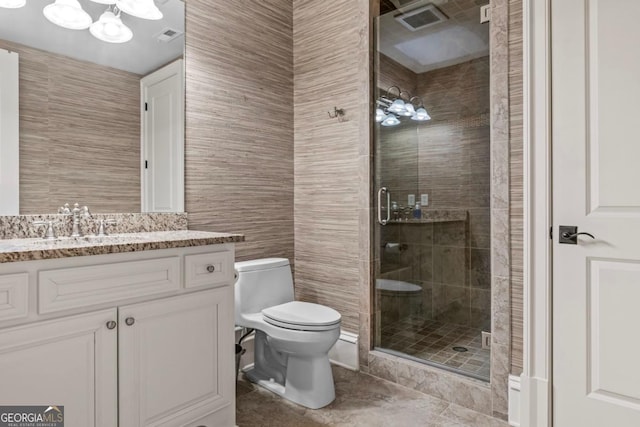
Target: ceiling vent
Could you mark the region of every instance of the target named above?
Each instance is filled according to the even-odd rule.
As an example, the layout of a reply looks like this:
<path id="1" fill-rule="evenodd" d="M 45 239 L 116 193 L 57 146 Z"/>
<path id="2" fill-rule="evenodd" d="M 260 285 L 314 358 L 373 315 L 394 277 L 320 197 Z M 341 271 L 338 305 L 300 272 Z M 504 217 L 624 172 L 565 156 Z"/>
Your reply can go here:
<path id="1" fill-rule="evenodd" d="M 156 39 L 161 42 L 166 43 L 167 43 L 183 35 L 183 32 L 180 31 L 175 29 L 170 28 L 166 28 L 156 35 Z"/>
<path id="2" fill-rule="evenodd" d="M 394 17 L 398 22 L 411 31 L 417 31 L 448 20 L 448 19 L 434 4 L 429 4 L 429 5 L 408 11 L 410 12 L 403 13 Z"/>

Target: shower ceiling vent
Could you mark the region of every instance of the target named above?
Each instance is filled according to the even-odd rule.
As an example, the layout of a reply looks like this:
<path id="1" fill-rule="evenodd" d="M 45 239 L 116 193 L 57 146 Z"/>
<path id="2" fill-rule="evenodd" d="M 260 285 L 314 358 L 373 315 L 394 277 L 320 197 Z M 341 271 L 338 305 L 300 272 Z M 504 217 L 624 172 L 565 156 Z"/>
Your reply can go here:
<path id="1" fill-rule="evenodd" d="M 429 3 L 429 5 L 403 13 L 394 17 L 398 22 L 411 31 L 417 31 L 448 20 L 447 16 L 442 13 L 435 5 Z"/>
<path id="2" fill-rule="evenodd" d="M 162 42 L 167 43 L 179 37 L 183 34 L 181 31 L 167 27 L 155 36 L 158 41 Z"/>

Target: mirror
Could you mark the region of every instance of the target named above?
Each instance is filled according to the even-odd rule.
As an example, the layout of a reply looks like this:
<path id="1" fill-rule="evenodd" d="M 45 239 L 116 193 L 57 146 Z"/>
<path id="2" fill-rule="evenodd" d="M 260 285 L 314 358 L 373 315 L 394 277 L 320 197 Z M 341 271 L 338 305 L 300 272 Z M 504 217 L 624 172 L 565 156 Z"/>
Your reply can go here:
<path id="1" fill-rule="evenodd" d="M 146 12 L 139 2 L 124 0 L 101 0 L 39 1 L 27 0 L 24 6 L 17 8 L 0 7 L 0 59 L 17 54 L 17 86 L 15 107 L 19 114 L 18 123 L 12 123 L 11 90 L 0 86 L 0 128 L 14 125 L 18 131 L 15 144 L 19 146 L 19 161 L 0 171 L 0 214 L 18 214 L 39 214 L 56 212 L 62 204 L 78 202 L 87 206 L 95 213 L 136 212 L 184 212 L 184 75 L 183 66 L 185 19 L 185 6 L 183 0 L 155 0 L 155 7 Z M 0 156 L 10 152 L 11 138 L 0 132 Z M 0 60 L 0 73 L 7 87 L 9 79 L 8 61 Z M 12 181 L 20 197 L 6 190 Z"/>

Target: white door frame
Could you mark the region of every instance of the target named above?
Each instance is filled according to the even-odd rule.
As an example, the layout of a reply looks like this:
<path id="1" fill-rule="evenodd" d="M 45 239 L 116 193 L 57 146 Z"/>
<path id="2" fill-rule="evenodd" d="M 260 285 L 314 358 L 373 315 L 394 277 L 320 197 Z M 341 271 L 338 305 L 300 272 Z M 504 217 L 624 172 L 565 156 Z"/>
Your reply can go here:
<path id="1" fill-rule="evenodd" d="M 524 80 L 524 283 L 524 367 L 521 379 L 521 425 L 525 427 L 551 427 L 552 421 L 552 309 L 551 303 L 552 289 L 552 242 L 548 236 L 552 225 L 551 138 L 551 43 L 550 0 L 523 0 Z"/>

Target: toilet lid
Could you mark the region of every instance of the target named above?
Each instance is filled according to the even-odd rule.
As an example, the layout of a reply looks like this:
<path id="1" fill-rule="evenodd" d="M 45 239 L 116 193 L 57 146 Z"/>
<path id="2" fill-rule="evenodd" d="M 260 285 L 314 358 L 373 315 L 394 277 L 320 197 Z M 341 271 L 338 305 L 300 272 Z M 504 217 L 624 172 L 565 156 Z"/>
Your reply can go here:
<path id="1" fill-rule="evenodd" d="M 324 330 L 331 329 L 340 323 L 342 317 L 336 310 L 322 305 L 296 301 L 283 304 L 267 308 L 262 311 L 263 317 L 266 322 L 278 326 L 291 329 L 302 330 Z"/>

